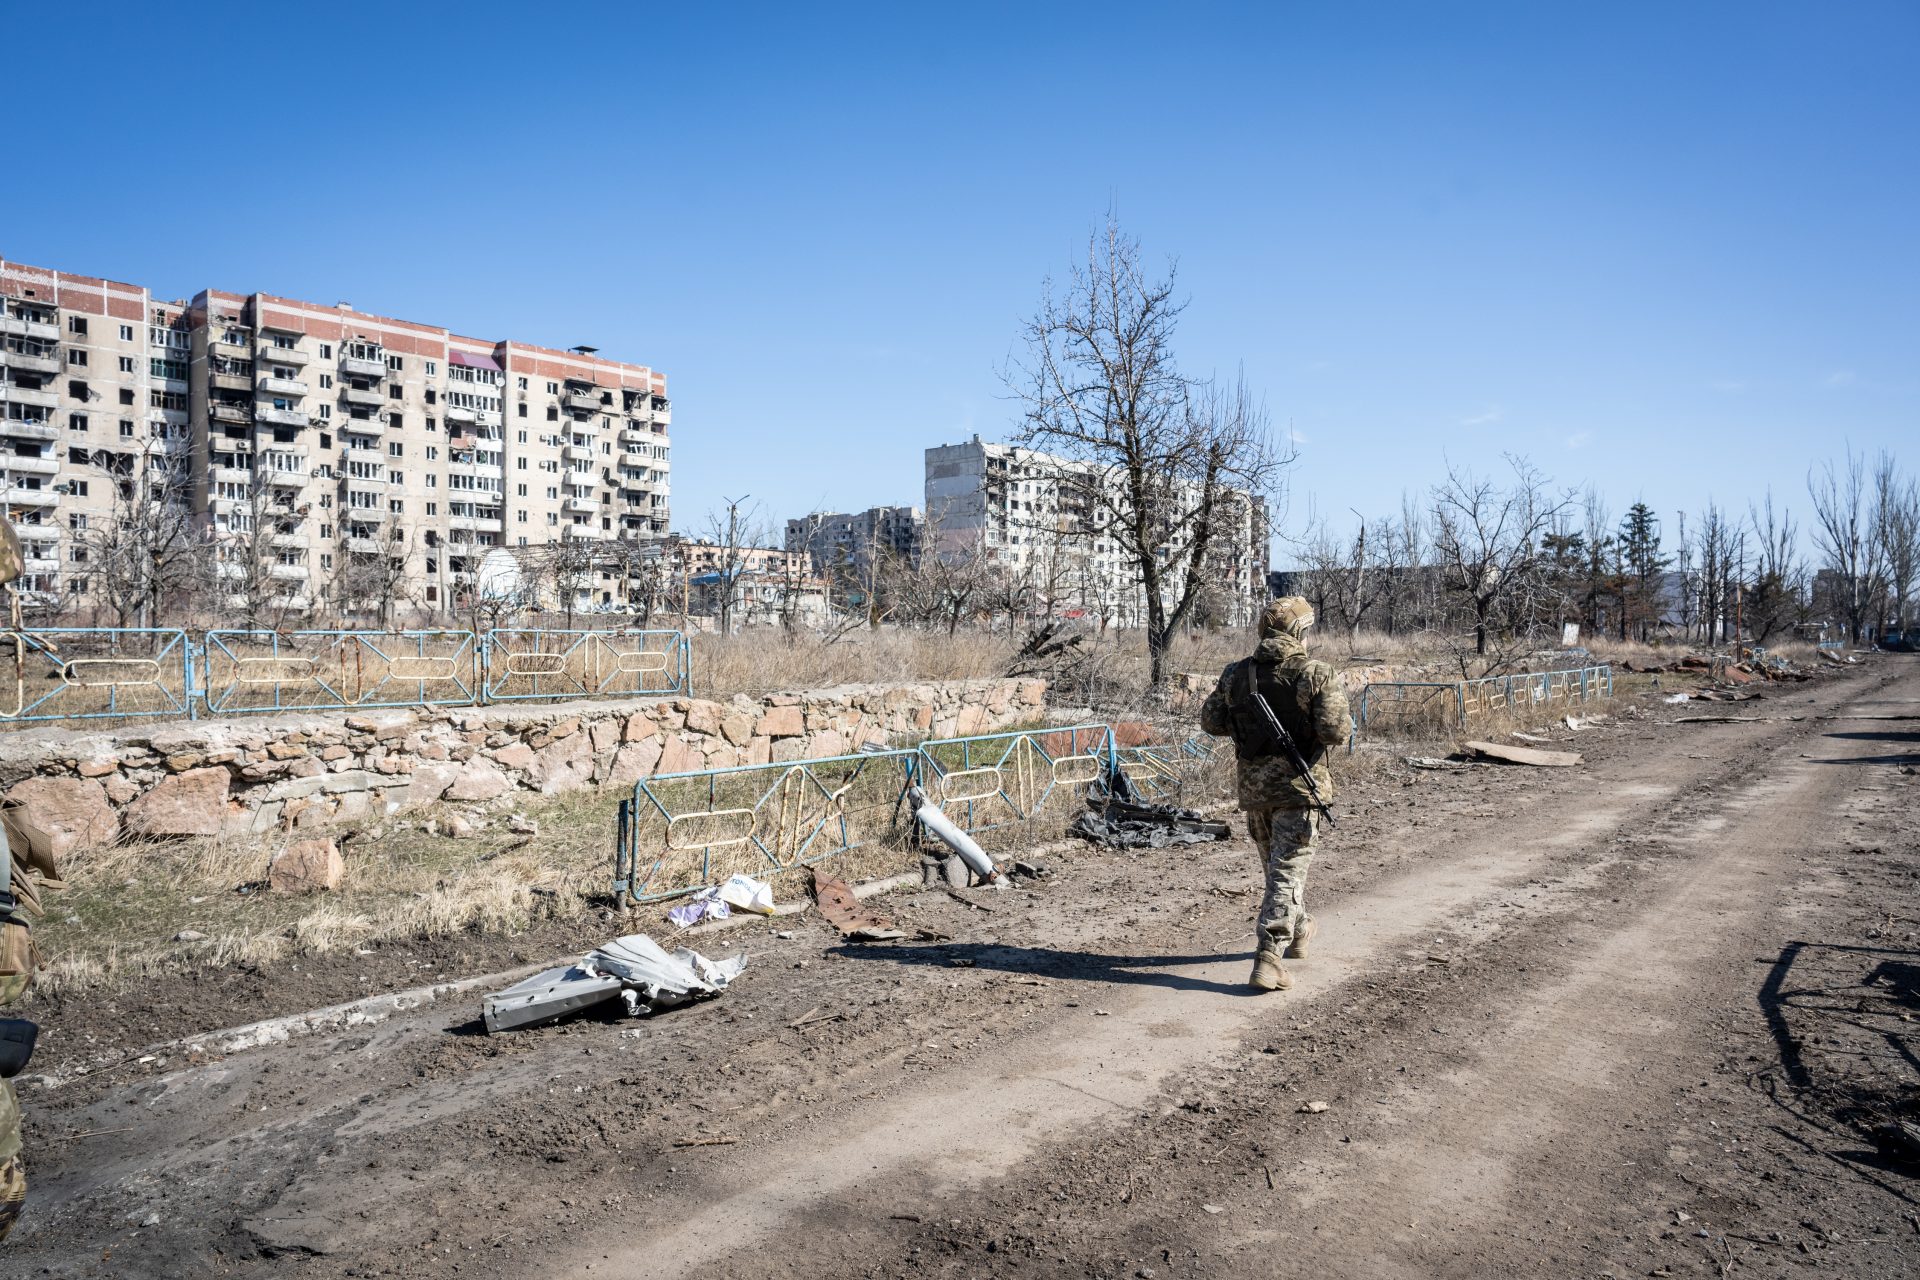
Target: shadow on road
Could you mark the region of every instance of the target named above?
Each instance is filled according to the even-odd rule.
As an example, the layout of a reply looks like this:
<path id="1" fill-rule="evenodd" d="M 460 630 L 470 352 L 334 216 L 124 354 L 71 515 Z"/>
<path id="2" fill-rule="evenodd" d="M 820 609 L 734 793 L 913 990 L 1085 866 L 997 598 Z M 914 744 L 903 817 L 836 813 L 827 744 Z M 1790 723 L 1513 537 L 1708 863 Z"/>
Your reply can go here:
<path id="1" fill-rule="evenodd" d="M 1904 1183 L 1920 1176 L 1920 1153 L 1907 1148 L 1900 1138 L 1900 1125 L 1920 1122 L 1920 1055 L 1916 1055 L 1911 1010 L 1920 1009 L 1920 951 L 1797 941 L 1788 944 L 1771 964 L 1757 998 L 1774 1043 L 1778 1065 L 1758 1068 L 1748 1077 L 1780 1107 L 1819 1133 L 1776 1130 L 1809 1150 L 1833 1158 L 1911 1205 L 1920 1200 L 1888 1177 Z M 1867 1146 L 1840 1148 L 1836 1143 L 1860 1143 Z"/>
<path id="2" fill-rule="evenodd" d="M 1259 994 L 1242 983 L 1225 983 L 1166 970 L 1180 967 L 1243 959 L 1251 963 L 1253 951 L 1188 955 L 1125 956 L 984 943 L 948 943 L 912 946 L 844 945 L 831 949 L 831 953 L 847 959 L 930 967 L 968 967 L 1047 977 L 1243 996 Z"/>

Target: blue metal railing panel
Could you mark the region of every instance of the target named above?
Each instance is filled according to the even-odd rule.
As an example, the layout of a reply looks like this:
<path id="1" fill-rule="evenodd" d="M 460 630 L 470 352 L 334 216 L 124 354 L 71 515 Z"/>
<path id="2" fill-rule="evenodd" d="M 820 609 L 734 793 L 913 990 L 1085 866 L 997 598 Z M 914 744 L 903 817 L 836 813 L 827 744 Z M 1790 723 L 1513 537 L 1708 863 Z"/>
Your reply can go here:
<path id="1" fill-rule="evenodd" d="M 1071 795 L 1077 802 L 1084 798 L 1086 786 L 1103 778 L 1115 761 L 1112 729 L 1104 724 L 1085 724 L 925 741 L 918 747 L 929 794 L 949 817 L 968 831 L 980 831 L 1032 818 L 1057 794 Z"/>
<path id="2" fill-rule="evenodd" d="M 1361 689 L 1356 719 L 1363 726 L 1389 706 L 1402 715 L 1410 705 L 1416 714 L 1426 714 L 1434 699 L 1447 696 L 1461 725 L 1472 717 L 1511 707 L 1530 707 L 1613 697 L 1612 671 L 1608 663 L 1585 667 L 1481 677 L 1458 681 L 1371 682 Z"/>
<path id="3" fill-rule="evenodd" d="M 670 696 L 691 691 L 691 645 L 684 633 L 672 630 L 613 631 L 584 629 L 496 628 L 485 633 L 483 690 L 487 701 L 544 700 L 628 696 Z"/>
<path id="4" fill-rule="evenodd" d="M 477 649 L 472 632 L 437 630 L 367 631 L 345 630 L 287 631 L 220 629 L 207 632 L 201 653 L 200 692 L 210 715 L 351 709 L 474 705 L 479 682 Z"/>
<path id="5" fill-rule="evenodd" d="M 10 659 L 12 690 L 0 692 L 0 723 L 192 716 L 189 639 L 183 630 L 156 628 L 33 628 L 1 631 Z"/>
<path id="6" fill-rule="evenodd" d="M 614 894 L 636 902 L 656 901 L 688 893 L 742 872 L 759 876 L 839 855 L 901 830 L 910 819 L 901 798 L 919 768 L 916 750 L 904 749 L 651 776 L 640 780 L 622 805 L 613 883 Z"/>

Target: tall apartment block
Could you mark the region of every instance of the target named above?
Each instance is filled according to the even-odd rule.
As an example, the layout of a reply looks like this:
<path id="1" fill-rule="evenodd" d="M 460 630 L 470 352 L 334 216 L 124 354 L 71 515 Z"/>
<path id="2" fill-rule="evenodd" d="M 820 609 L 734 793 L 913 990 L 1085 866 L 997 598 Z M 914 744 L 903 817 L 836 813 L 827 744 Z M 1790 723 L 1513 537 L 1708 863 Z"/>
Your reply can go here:
<path id="1" fill-rule="evenodd" d="M 926 555 L 978 554 L 1031 584 L 1052 612 L 1098 618 L 1120 627 L 1145 624 L 1145 595 L 1135 566 L 1108 532 L 1104 510 L 1116 504 L 1094 500 L 1099 474 L 1085 465 L 1029 449 L 984 441 L 977 436 L 966 442 L 925 450 Z M 1230 490 L 1206 562 L 1213 613 L 1222 624 L 1245 625 L 1252 621 L 1266 595 L 1268 527 L 1264 498 Z M 1185 583 L 1177 579 L 1163 585 L 1163 598 L 1170 607 Z M 1176 537 L 1172 550 L 1185 545 Z"/>
<path id="2" fill-rule="evenodd" d="M 816 513 L 786 522 L 785 546 L 789 552 L 807 552 L 811 558 L 813 572 L 822 575 L 846 574 L 857 581 L 865 580 L 877 557 L 910 567 L 918 562 L 925 521 L 920 509 L 907 506 L 877 506 L 858 513 Z"/>
<path id="3" fill-rule="evenodd" d="M 460 336 L 442 328 L 269 295 L 204 290 L 188 302 L 165 302 L 136 286 L 0 261 L 0 455 L 8 510 L 31 549 L 29 592 L 84 601 L 92 588 L 76 531 L 113 516 L 116 492 L 143 454 L 167 453 L 182 464 L 193 509 L 216 547 L 243 545 L 269 558 L 276 603 L 288 610 L 368 612 L 402 599 L 410 611 L 435 615 L 456 610 L 490 548 L 662 539 L 669 530 L 669 405 L 664 377 L 645 367 L 600 358 L 590 347 L 563 350 Z M 246 576 L 230 562 L 222 570 L 234 580 Z M 371 583 L 385 600 L 364 600 Z"/>

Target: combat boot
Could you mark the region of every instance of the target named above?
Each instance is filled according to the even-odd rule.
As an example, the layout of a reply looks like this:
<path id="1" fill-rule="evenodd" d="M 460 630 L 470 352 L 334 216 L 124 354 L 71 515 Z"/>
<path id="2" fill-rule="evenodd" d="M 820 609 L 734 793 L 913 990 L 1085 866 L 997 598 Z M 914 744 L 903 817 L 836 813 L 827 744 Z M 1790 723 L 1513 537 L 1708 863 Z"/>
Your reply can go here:
<path id="1" fill-rule="evenodd" d="M 1248 985 L 1259 991 L 1287 990 L 1293 986 L 1293 977 L 1281 963 L 1282 949 L 1271 941 L 1261 941 Z"/>
<path id="2" fill-rule="evenodd" d="M 1305 915 L 1301 919 L 1289 943 L 1283 953 L 1285 958 L 1296 959 L 1306 958 L 1308 954 L 1308 946 L 1317 933 L 1317 921 L 1311 915 Z"/>

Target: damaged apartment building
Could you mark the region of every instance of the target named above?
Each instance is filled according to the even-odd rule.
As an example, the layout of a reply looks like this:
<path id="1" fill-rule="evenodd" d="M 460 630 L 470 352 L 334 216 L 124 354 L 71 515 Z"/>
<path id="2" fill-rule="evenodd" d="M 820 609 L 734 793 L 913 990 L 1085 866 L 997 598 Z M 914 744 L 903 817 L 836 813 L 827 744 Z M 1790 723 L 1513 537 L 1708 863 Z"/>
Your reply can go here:
<path id="1" fill-rule="evenodd" d="M 1031 586 L 1050 613 L 1124 627 L 1144 626 L 1147 600 L 1136 568 L 1109 531 L 1109 512 L 1121 506 L 1117 495 L 1095 496 L 1103 481 L 1096 467 L 1012 445 L 983 442 L 977 435 L 967 442 L 928 448 L 925 453 L 925 554 L 942 556 L 979 555 Z M 1222 501 L 1206 566 L 1209 590 L 1203 599 L 1202 616 L 1223 625 L 1249 625 L 1266 598 L 1268 523 L 1264 498 L 1229 489 Z M 1182 575 L 1172 574 L 1162 588 L 1169 608 L 1186 585 Z M 1175 498 L 1188 504 L 1197 500 L 1199 489 L 1188 484 Z M 1176 554 L 1185 543 L 1177 536 L 1168 549 Z"/>
<path id="2" fill-rule="evenodd" d="M 249 560 L 259 558 L 275 610 L 292 615 L 446 615 L 461 609 L 487 551 L 578 541 L 593 545 L 661 541 L 670 530 L 669 398 L 660 372 L 600 357 L 590 346 L 563 350 L 456 334 L 444 328 L 271 295 L 204 290 L 187 301 L 166 301 L 140 286 L 0 260 L 0 493 L 26 547 L 25 599 L 40 610 L 83 617 L 99 603 L 84 530 L 128 513 L 136 476 L 166 484 L 168 501 L 187 504 L 206 535 L 214 611 L 238 609 Z"/>

